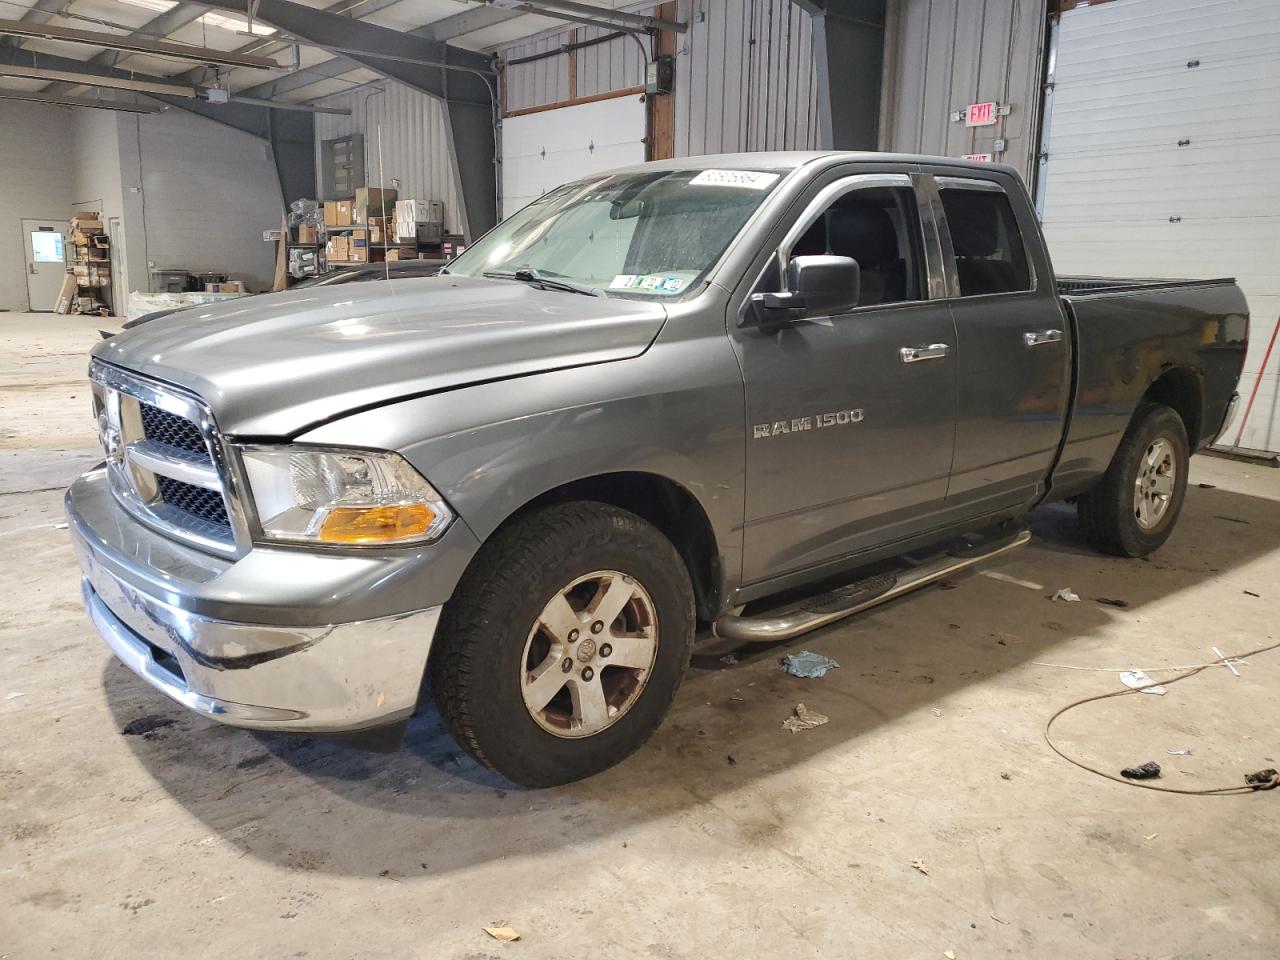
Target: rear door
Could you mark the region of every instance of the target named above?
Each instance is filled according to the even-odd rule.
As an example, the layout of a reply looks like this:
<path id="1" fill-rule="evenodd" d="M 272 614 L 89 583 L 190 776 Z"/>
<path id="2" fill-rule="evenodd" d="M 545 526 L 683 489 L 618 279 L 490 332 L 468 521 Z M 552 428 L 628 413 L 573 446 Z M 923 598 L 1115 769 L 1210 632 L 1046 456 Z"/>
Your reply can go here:
<path id="1" fill-rule="evenodd" d="M 778 226 L 751 292 L 780 289 L 780 269 L 792 256 L 826 254 L 852 257 L 860 263 L 862 296 L 857 307 L 842 315 L 810 318 L 772 333 L 762 331 L 746 309 L 731 324 L 731 337 L 746 379 L 747 424 L 744 580 L 747 584 L 807 569 L 930 528 L 945 499 L 954 438 L 955 330 L 947 303 L 930 299 L 925 250 L 937 251 L 934 235 L 927 246 L 912 177 L 903 173 L 832 174 L 815 184 L 795 215 Z"/>
<path id="2" fill-rule="evenodd" d="M 1070 336 L 1030 206 L 1021 195 L 1012 198 L 1007 191 L 1010 178 L 965 172 L 961 175 L 939 173 L 932 181 L 940 200 L 938 225 L 959 349 L 955 366 L 957 382 L 956 448 L 944 519 L 950 521 L 1031 505 L 1041 496 L 1062 435 L 1070 392 Z"/>
<path id="3" fill-rule="evenodd" d="M 29 309 L 33 312 L 52 312 L 66 275 L 66 255 L 64 223 L 56 221 L 23 219 L 21 223 L 24 240 Z"/>

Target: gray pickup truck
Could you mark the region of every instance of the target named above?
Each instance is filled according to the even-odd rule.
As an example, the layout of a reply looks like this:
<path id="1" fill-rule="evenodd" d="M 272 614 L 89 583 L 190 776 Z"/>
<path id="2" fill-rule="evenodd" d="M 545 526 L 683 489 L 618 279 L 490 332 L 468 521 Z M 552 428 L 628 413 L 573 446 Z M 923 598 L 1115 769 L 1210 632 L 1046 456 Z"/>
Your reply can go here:
<path id="1" fill-rule="evenodd" d="M 1023 543 L 1019 518 L 1045 501 L 1074 499 L 1087 537 L 1106 552 L 1141 557 L 1169 537 L 1183 501 L 1190 454 L 1214 439 L 1228 420 L 1246 348 L 1247 304 L 1233 281 L 1055 278 L 1025 187 L 1011 168 L 937 158 L 857 153 L 761 153 L 653 162 L 554 189 L 495 228 L 435 278 L 321 287 L 216 304 L 199 315 L 164 318 L 97 344 L 89 370 L 105 462 L 76 480 L 65 497 L 89 615 L 117 656 L 149 684 L 199 714 L 242 727 L 332 733 L 401 730 L 428 690 L 453 736 L 479 760 L 521 785 L 566 783 L 614 765 L 644 742 L 670 708 L 698 637 L 739 644 L 790 638 Z"/>

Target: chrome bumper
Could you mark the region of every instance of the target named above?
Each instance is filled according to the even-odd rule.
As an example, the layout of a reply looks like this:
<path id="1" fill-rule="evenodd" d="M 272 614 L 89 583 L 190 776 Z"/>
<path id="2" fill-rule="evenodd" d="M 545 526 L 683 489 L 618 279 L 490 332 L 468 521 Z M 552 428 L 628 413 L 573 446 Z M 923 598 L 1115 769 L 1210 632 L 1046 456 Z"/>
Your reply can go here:
<path id="1" fill-rule="evenodd" d="M 442 605 L 388 617 L 301 626 L 234 621 L 191 611 L 241 562 L 207 559 L 198 576 L 184 582 L 154 569 L 144 571 L 165 587 L 129 582 L 127 563 L 159 554 L 169 544 L 155 544 L 152 553 L 138 550 L 138 540 L 116 545 L 117 549 L 84 516 L 104 507 L 96 497 L 105 484 L 93 470 L 67 493 L 69 527 L 83 571 L 82 593 L 90 619 L 118 658 L 142 679 L 178 703 L 213 720 L 244 727 L 338 733 L 378 727 L 407 718 L 416 707 L 425 666 Z M 238 595 L 245 609 L 264 610 L 279 599 L 291 568 L 306 561 L 306 554 L 279 553 L 280 578 L 262 577 L 257 596 Z M 331 557 L 340 566 L 329 575 L 339 577 L 343 560 L 351 560 L 351 576 L 358 581 L 368 562 L 362 557 Z M 294 608 L 288 613 L 303 620 L 335 611 Z M 130 520 L 120 520 L 141 538 L 154 536 Z M 257 574 L 266 560 L 259 556 Z"/>
<path id="2" fill-rule="evenodd" d="M 1221 444 L 1233 421 L 1240 400 L 1240 396 L 1238 392 L 1233 392 L 1227 405 L 1221 427 L 1210 444 L 1212 446 Z"/>

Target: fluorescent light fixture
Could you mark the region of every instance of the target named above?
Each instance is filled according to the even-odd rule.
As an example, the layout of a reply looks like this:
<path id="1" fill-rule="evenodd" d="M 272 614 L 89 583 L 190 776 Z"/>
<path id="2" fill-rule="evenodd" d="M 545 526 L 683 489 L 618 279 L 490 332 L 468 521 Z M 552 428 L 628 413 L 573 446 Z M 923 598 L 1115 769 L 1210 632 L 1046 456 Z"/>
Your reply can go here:
<path id="1" fill-rule="evenodd" d="M 207 12 L 198 18 L 199 21 L 209 26 L 239 33 L 248 33 L 248 19 L 243 15 L 212 12 Z M 179 4 L 173 0 L 120 0 L 125 4 L 150 10 L 160 13 L 168 12 Z M 252 34 L 256 36 L 271 36 L 277 32 L 274 27 L 255 21 L 253 25 Z"/>

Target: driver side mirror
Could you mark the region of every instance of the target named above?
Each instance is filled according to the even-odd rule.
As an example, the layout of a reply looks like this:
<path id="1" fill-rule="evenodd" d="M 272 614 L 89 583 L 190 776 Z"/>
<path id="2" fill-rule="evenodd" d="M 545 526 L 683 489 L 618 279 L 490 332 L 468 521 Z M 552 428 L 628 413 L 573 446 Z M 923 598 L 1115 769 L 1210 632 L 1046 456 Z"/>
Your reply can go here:
<path id="1" fill-rule="evenodd" d="M 856 260 L 848 257 L 824 255 L 794 256 L 787 266 L 787 290 L 783 292 L 753 294 L 750 299 L 758 323 L 763 331 L 772 332 L 806 317 L 831 315 L 846 312 L 857 305 L 860 293 L 860 269 Z"/>

